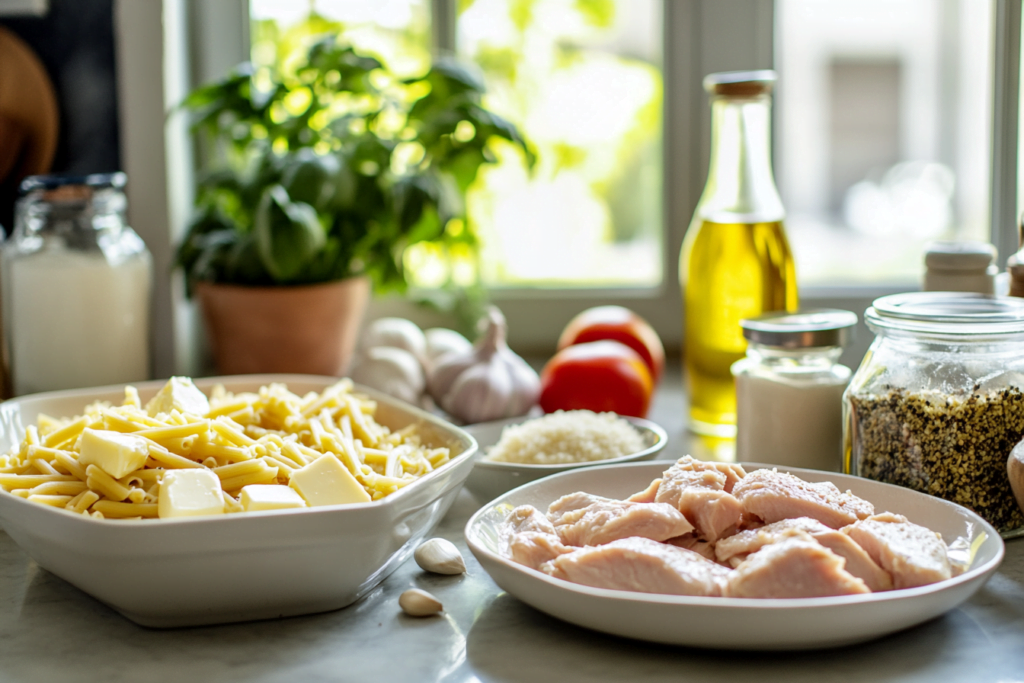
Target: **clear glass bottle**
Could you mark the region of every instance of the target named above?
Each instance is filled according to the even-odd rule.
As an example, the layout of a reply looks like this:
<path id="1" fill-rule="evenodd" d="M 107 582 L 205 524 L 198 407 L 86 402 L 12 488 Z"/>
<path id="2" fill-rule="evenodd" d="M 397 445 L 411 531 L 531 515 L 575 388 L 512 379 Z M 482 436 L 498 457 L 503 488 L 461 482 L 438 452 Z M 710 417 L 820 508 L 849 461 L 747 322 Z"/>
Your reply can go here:
<path id="1" fill-rule="evenodd" d="M 771 121 L 771 91 L 777 76 L 771 71 L 712 73 L 703 82 L 712 99 L 712 146 L 708 180 L 687 232 L 680 258 L 680 277 L 684 303 L 684 374 L 690 402 L 690 427 L 694 432 L 727 437 L 735 434 L 736 404 L 731 365 L 745 356 L 746 344 L 739 322 L 775 310 L 796 311 L 798 300 L 794 262 L 783 227 L 784 211 L 773 177 L 770 147 Z"/>
<path id="2" fill-rule="evenodd" d="M 125 174 L 115 173 L 78 177 L 40 176 L 27 178 L 21 185 L 22 196 L 17 203 L 14 231 L 2 249 L 2 281 L 4 336 L 9 359 L 12 388 L 15 395 L 54 390 L 122 383 L 148 379 L 150 370 L 149 343 L 152 258 L 142 240 L 126 223 Z"/>
<path id="3" fill-rule="evenodd" d="M 857 314 L 842 310 L 820 309 L 791 314 L 777 312 L 742 321 L 743 334 L 749 343 L 745 358 L 732 365 L 737 397 L 737 460 L 839 472 L 842 463 L 843 393 L 853 372 L 838 361 L 851 330 L 857 323 Z"/>
<path id="4" fill-rule="evenodd" d="M 844 395 L 844 472 L 905 487 L 946 499 L 973 509 L 1006 536 L 1024 534 L 1024 516 L 1010 485 L 1007 466 L 1011 450 L 1024 438 L 1024 299 L 967 293 L 915 292 L 878 298 L 865 314 L 865 323 L 877 335 Z"/>

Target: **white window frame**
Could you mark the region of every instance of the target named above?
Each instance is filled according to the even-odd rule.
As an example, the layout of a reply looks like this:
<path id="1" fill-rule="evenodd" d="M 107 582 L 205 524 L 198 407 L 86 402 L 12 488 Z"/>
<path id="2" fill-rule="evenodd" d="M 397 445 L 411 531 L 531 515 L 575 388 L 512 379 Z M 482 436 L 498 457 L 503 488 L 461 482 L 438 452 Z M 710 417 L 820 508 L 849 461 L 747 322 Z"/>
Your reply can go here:
<path id="1" fill-rule="evenodd" d="M 123 165 L 130 178 L 128 190 L 131 222 L 153 251 L 156 277 L 154 316 L 154 374 L 200 373 L 205 369 L 200 330 L 193 307 L 182 297 L 180 277 L 168 278 L 175 243 L 184 230 L 191 208 L 193 180 L 190 142 L 182 120 L 169 112 L 192 86 L 218 76 L 248 57 L 248 0 L 163 0 L 159 3 L 119 0 L 116 7 Z M 710 151 L 710 112 L 700 83 L 706 72 L 773 67 L 774 4 L 772 0 L 664 0 L 664 206 L 663 284 L 659 287 L 620 289 L 501 289 L 491 295 L 508 317 L 511 343 L 523 353 L 549 353 L 568 318 L 588 306 L 614 303 L 631 307 L 652 323 L 671 352 L 681 347 L 682 303 L 678 282 L 678 253 L 705 181 Z M 1018 247 L 1017 216 L 1021 17 L 1021 0 L 996 0 L 995 14 L 991 205 L 992 242 L 999 248 L 1001 266 Z M 831 306 L 862 312 L 874 297 L 918 286 L 914 282 L 888 286 L 801 288 L 801 304 L 806 307 Z M 425 325 L 452 324 L 444 315 L 429 313 L 401 298 L 374 300 L 368 318 L 401 314 Z M 440 53 L 454 49 L 456 0 L 432 0 L 434 42 Z M 846 360 L 856 363 L 871 338 L 865 331 Z"/>

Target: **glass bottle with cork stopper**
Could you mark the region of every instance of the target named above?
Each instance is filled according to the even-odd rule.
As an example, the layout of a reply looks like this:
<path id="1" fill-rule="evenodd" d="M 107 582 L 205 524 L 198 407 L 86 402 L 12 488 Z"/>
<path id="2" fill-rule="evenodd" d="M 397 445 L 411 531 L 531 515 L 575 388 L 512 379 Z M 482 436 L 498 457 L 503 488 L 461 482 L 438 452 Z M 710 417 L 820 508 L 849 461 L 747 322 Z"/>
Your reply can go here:
<path id="1" fill-rule="evenodd" d="M 735 435 L 736 399 L 730 367 L 744 356 L 746 345 L 739 321 L 770 311 L 795 311 L 798 305 L 795 266 L 783 226 L 785 213 L 774 180 L 771 162 L 771 92 L 777 77 L 773 71 L 711 73 L 703 82 L 712 102 L 712 142 L 708 180 L 685 238 L 680 258 L 680 277 L 684 303 L 684 374 L 690 402 L 690 427 L 694 432 L 716 436 Z"/>

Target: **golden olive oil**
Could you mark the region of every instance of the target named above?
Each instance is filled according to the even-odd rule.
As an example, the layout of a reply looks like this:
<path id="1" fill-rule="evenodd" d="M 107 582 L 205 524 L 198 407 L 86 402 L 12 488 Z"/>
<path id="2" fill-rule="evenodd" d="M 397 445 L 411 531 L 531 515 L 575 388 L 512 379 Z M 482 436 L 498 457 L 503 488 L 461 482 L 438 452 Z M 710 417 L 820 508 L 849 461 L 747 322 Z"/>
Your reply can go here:
<path id="1" fill-rule="evenodd" d="M 699 219 L 688 230 L 681 254 L 680 276 L 685 306 L 684 362 L 690 405 L 691 429 L 697 432 L 725 436 L 735 433 L 736 407 L 735 391 L 730 366 L 745 355 L 746 345 L 739 322 L 767 311 L 778 310 L 796 311 L 798 299 L 794 262 L 781 221 L 742 223 L 720 223 Z"/>

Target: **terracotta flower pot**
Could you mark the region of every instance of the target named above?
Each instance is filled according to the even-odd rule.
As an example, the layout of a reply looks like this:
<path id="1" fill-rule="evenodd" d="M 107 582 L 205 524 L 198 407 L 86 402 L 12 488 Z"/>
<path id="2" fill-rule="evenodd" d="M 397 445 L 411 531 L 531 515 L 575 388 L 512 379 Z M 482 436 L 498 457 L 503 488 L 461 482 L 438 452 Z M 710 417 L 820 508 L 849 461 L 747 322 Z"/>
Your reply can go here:
<path id="1" fill-rule="evenodd" d="M 363 276 L 322 284 L 303 286 L 254 287 L 199 282 L 196 289 L 218 370 L 221 374 L 240 374 L 281 372 L 340 376 L 346 373 L 356 344 L 362 318 L 370 293 L 370 281 Z"/>

